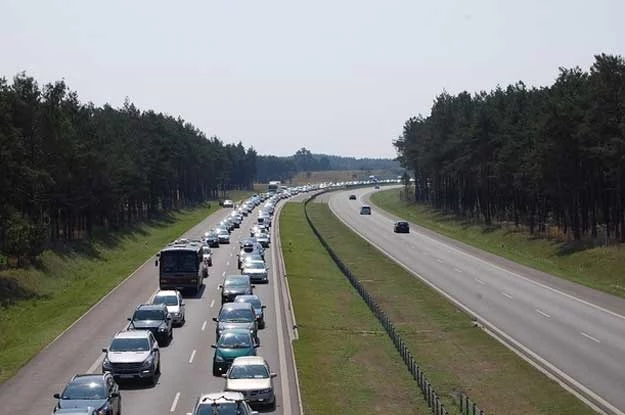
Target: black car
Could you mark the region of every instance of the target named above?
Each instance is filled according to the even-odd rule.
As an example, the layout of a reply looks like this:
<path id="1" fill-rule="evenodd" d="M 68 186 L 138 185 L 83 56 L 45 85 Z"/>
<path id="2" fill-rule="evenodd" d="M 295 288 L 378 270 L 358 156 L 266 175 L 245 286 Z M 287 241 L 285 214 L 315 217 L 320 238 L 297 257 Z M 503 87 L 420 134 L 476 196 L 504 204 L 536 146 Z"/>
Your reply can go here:
<path id="1" fill-rule="evenodd" d="M 212 231 L 205 233 L 205 241 L 208 246 L 212 248 L 215 247 L 219 247 L 220 245 L 218 236 L 217 232 L 213 231 Z"/>
<path id="2" fill-rule="evenodd" d="M 394 225 L 394 232 L 397 233 L 409 233 L 409 223 L 405 221 L 396 221 Z"/>
<path id="3" fill-rule="evenodd" d="M 349 196 L 349 200 L 355 200 L 357 199 L 356 195 L 352 194 Z"/>
<path id="4" fill-rule="evenodd" d="M 72 408 L 84 408 L 91 407 L 96 409 L 98 414 L 117 415 L 121 415 L 121 397 L 119 391 L 119 387 L 110 373 L 102 374 L 81 374 L 73 376 L 69 383 L 67 384 L 62 393 L 56 393 L 52 396 L 58 400 L 56 405 L 53 410 L 53 413 L 59 409 Z"/>
<path id="5" fill-rule="evenodd" d="M 254 285 L 252 285 L 248 275 L 230 275 L 225 277 L 223 284 L 219 284 L 219 288 L 221 289 L 221 299 L 222 305 L 225 303 L 234 301 L 235 297 L 239 295 L 249 295 L 253 294 Z"/>
<path id="6" fill-rule="evenodd" d="M 371 215 L 371 207 L 367 205 L 363 205 L 360 209 L 360 215 Z"/>
<path id="7" fill-rule="evenodd" d="M 129 330 L 150 330 L 157 340 L 159 345 L 165 344 L 169 344 L 173 338 L 173 326 L 172 319 L 168 312 L 166 304 L 140 304 L 136 309 L 132 317 L 127 319 L 131 322 L 128 327 Z"/>

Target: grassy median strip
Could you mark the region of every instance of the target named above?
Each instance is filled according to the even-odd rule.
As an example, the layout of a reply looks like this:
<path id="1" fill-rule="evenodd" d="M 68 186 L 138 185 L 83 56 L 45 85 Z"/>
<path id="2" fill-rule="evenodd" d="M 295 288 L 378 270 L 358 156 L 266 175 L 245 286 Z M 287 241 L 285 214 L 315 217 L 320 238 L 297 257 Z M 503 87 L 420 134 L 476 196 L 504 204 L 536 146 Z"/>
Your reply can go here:
<path id="1" fill-rule="evenodd" d="M 112 232 L 105 237 L 86 242 L 73 242 L 63 250 L 45 251 L 40 258 L 40 266 L 24 269 L 11 269 L 0 272 L 0 295 L 9 305 L 0 308 L 0 384 L 6 380 L 101 298 L 168 242 L 176 238 L 219 208 L 218 202 L 211 202 L 210 207 L 206 204 L 196 208 L 178 211 L 160 219 L 122 232 Z M 251 192 L 233 192 L 227 195 L 234 198 L 246 197 Z"/>
<path id="2" fill-rule="evenodd" d="M 621 245 L 583 249 L 572 249 L 570 245 L 553 240 L 538 238 L 527 233 L 513 228 L 491 227 L 487 229 L 484 225 L 469 223 L 461 218 L 449 215 L 444 215 L 428 206 L 399 200 L 399 188 L 375 193 L 371 198 L 372 203 L 397 216 L 449 237 L 524 265 L 600 290 L 625 298 L 625 277 L 623 271 L 625 267 L 625 245 Z"/>
<path id="3" fill-rule="evenodd" d="M 505 347 L 474 326 L 469 316 L 460 311 L 440 295 L 396 264 L 349 229 L 336 218 L 325 204 L 311 203 L 308 207 L 308 211 L 315 225 L 336 253 L 352 271 L 389 316 L 399 330 L 402 337 L 440 395 L 447 408 L 458 407 L 453 401 L 456 394 L 461 391 L 467 394 L 488 414 L 523 415 L 527 414 L 546 415 L 594 414 L 592 410 Z"/>
<path id="4" fill-rule="evenodd" d="M 294 307 L 299 329 L 299 340 L 294 343 L 296 360 L 305 414 L 426 414 L 428 410 L 417 387 L 383 329 L 356 292 L 338 269 L 309 227 L 304 215 L 304 205 L 300 203 L 288 203 L 282 210 L 280 217 L 281 240 Z"/>

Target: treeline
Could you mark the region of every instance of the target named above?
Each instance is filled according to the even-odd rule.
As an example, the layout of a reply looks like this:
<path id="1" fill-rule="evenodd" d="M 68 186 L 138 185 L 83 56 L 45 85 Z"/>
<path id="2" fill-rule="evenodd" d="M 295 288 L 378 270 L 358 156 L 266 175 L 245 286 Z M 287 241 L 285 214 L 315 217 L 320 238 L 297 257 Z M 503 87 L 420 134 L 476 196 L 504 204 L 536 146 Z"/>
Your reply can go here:
<path id="1" fill-rule="evenodd" d="M 108 106 L 98 107 L 80 102 L 77 95 L 62 81 L 39 86 L 34 79 L 22 73 L 16 76 L 12 83 L 0 78 L 0 227 L 0 251 L 6 255 L 25 256 L 38 254 L 48 240 L 81 238 L 89 235 L 95 227 L 119 228 L 152 217 L 155 213 L 183 207 L 216 198 L 220 190 L 235 188 L 252 188 L 256 169 L 256 152 L 252 149 L 245 149 L 242 144 L 225 144 L 217 138 L 208 138 L 199 130 L 182 119 L 150 111 L 141 111 L 128 102 L 120 110 Z"/>
<path id="2" fill-rule="evenodd" d="M 491 91 L 472 95 L 464 92 L 454 96 L 444 92 L 437 97 L 428 117 L 416 116 L 405 123 L 402 136 L 394 142 L 402 165 L 411 170 L 415 177 L 415 196 L 418 201 L 430 203 L 437 209 L 482 220 L 487 224 L 497 221 L 507 221 L 527 226 L 531 232 L 545 232 L 549 226 L 557 226 L 576 241 L 588 235 L 596 238 L 600 228 L 610 240 L 625 241 L 625 61 L 621 56 L 597 55 L 589 73 L 578 68 L 561 69 L 554 85 L 541 88 L 529 88 L 521 82 Z"/>
<path id="3" fill-rule="evenodd" d="M 285 157 L 271 156 L 259 156 L 257 162 L 257 178 L 259 182 L 267 182 L 271 180 L 278 180 L 287 181 L 292 178 L 299 172 L 323 171 L 336 170 L 387 170 L 394 174 L 400 174 L 404 171 L 397 160 L 389 159 L 359 158 L 320 154 L 314 154 L 308 149 L 302 146 L 294 155 Z"/>

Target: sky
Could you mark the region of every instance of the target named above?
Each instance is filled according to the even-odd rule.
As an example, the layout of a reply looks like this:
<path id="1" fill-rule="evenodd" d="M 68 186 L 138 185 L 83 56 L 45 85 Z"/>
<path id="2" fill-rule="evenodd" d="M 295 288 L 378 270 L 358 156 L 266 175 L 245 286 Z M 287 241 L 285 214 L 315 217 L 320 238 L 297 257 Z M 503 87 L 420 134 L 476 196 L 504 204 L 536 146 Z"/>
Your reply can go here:
<path id="1" fill-rule="evenodd" d="M 529 0 L 521 1 L 487 0 L 317 0 L 313 1 L 281 0 L 167 0 L 0 0 L 0 77 L 11 78 L 23 70 L 42 84 L 63 79 L 84 101 L 121 107 L 126 98 L 141 108 L 183 117 L 210 136 L 217 136 L 227 143 L 241 142 L 261 154 L 292 155 L 303 146 L 315 153 L 362 157 L 391 158 L 396 156 L 392 141 L 400 135 L 405 120 L 420 113 L 428 116 L 434 98 L 444 90 L 453 93 L 489 90 L 521 80 L 531 86 L 550 85 L 561 67 L 588 69 L 597 53 L 625 55 L 625 0 Z"/>

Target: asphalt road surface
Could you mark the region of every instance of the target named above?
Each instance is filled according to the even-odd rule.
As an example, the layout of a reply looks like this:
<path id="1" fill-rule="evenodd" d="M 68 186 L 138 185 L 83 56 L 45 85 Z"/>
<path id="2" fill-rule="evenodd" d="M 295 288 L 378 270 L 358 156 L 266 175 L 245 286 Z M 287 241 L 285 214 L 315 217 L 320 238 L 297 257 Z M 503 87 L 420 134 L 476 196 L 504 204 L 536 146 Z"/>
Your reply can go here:
<path id="1" fill-rule="evenodd" d="M 465 309 L 494 334 L 569 385 L 607 413 L 624 413 L 625 403 L 625 300 L 548 275 L 476 249 L 411 224 L 411 232 L 407 234 L 394 234 L 393 228 L 395 217 L 372 206 L 372 216 L 358 214 L 360 206 L 368 203 L 368 197 L 373 188 L 331 193 L 329 200 L 330 209 L 343 221 L 407 269 L 416 274 Z M 348 194 L 357 194 L 358 200 L 348 200 Z"/>
<path id="2" fill-rule="evenodd" d="M 60 392 L 70 378 L 77 373 L 101 372 L 102 348 L 109 346 L 114 333 L 124 328 L 136 305 L 148 301 L 158 288 L 157 273 L 153 257 L 135 271 L 131 276 L 96 305 L 70 328 L 41 352 L 12 378 L 0 386 L 0 415 L 23 415 L 50 414 L 55 403 L 53 393 Z M 220 293 L 217 288 L 226 274 L 240 274 L 237 264 L 238 241 L 249 234 L 249 229 L 257 214 L 258 206 L 231 235 L 231 244 L 213 248 L 213 264 L 203 290 L 195 297 L 186 297 L 186 325 L 174 329 L 174 338 L 170 345 L 161 348 L 162 373 L 155 387 L 126 385 L 121 385 L 122 409 L 124 414 L 186 414 L 191 412 L 196 399 L 201 394 L 223 390 L 224 379 L 212 376 L 213 349 L 209 346 L 215 342 L 215 322 L 211 319 L 217 316 L 220 305 Z M 275 411 L 266 413 L 287 414 L 299 414 L 297 387 L 291 347 L 287 313 L 283 311 L 283 292 L 280 280 L 274 276 L 278 270 L 272 265 L 276 258 L 273 242 L 276 237 L 274 232 L 271 252 L 266 250 L 266 260 L 270 268 L 270 282 L 266 285 L 257 285 L 255 291 L 267 306 L 265 312 L 266 328 L 259 331 L 260 345 L 256 352 L 265 358 L 278 377 L 274 379 L 277 405 Z M 230 213 L 231 209 L 221 209 L 184 234 L 187 238 L 198 238 Z M 279 202 L 274 219 L 276 223 L 280 205 L 285 202 Z"/>

